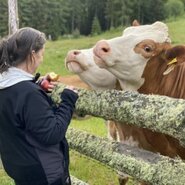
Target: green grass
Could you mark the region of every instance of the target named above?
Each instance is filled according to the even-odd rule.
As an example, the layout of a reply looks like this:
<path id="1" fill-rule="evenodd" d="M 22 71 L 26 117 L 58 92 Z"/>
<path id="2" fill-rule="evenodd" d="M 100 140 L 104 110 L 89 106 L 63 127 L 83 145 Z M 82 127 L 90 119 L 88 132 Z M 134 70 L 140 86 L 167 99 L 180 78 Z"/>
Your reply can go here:
<path id="1" fill-rule="evenodd" d="M 78 153 L 73 151 L 71 151 L 70 154 L 71 158 L 70 156 L 71 163 L 70 161 L 70 171 L 74 176 L 78 177 L 85 182 L 89 183 L 91 185 L 104 185 L 102 184 L 110 185 L 114 185 L 118 184 L 118 179 L 115 172 L 110 168 L 108 168 L 100 163 L 99 163 L 96 161 L 89 158 Z M 79 162 L 80 160 L 80 164 Z M 108 174 L 110 175 L 107 175 Z"/>
<path id="2" fill-rule="evenodd" d="M 0 185 L 14 185 L 14 181 L 13 183 L 12 179 L 10 179 L 4 171 L 3 169 L 0 169 Z"/>
<path id="3" fill-rule="evenodd" d="M 107 136 L 107 132 L 105 124 L 105 121 L 104 120 L 99 118 L 91 117 L 91 118 L 83 120 L 73 120 L 70 126 L 71 127 L 78 129 L 79 129 L 83 130 L 92 134 L 96 134 L 96 135 L 101 137 L 105 137 Z"/>
<path id="4" fill-rule="evenodd" d="M 70 39 L 62 38 L 59 40 L 54 42 L 48 41 L 46 45 L 46 48 L 44 62 L 41 66 L 38 71 L 43 75 L 48 72 L 53 71 L 61 75 L 65 76 L 70 74 L 65 68 L 64 63 L 64 59 L 68 51 L 72 49 L 80 49 L 89 48 L 93 46 L 98 40 L 103 39 L 109 39 L 118 36 L 122 35 L 123 28 L 120 28 L 104 33 L 98 36 L 90 37 L 83 37 L 76 39 Z M 95 161 L 73 151 L 71 151 L 70 156 L 71 160 L 70 167 L 71 174 L 87 182 L 91 185 L 118 185 L 117 177 L 115 172 L 111 169 Z M 102 137 L 106 137 L 106 128 L 103 120 L 98 118 L 91 118 L 86 120 L 81 121 L 73 120 L 70 126 L 71 127 L 83 130 Z M 169 27 L 169 33 L 173 44 L 185 44 L 185 20 L 183 17 L 171 22 L 166 22 Z M 13 185 L 13 183 L 9 177 L 8 178 L 3 170 L 0 170 L 0 185 Z M 132 180 L 129 185 L 133 184 Z"/>
<path id="5" fill-rule="evenodd" d="M 182 20 L 182 18 L 180 19 L 175 20 L 177 21 L 167 23 L 169 28 L 169 32 L 172 42 L 172 44 L 176 45 L 179 44 L 185 44 L 185 15 Z"/>
<path id="6" fill-rule="evenodd" d="M 71 159 L 70 166 L 70 171 L 73 175 L 90 184 L 97 185 L 104 185 L 102 184 L 111 185 L 118 185 L 118 179 L 116 173 L 112 169 L 108 168 L 104 165 L 103 165 L 96 161 L 82 155 L 74 151 L 70 151 L 70 161 Z M 73 120 L 71 123 L 70 127 L 83 130 L 92 134 L 95 134 L 100 137 L 105 137 L 107 136 L 107 132 L 105 122 L 104 120 L 99 118 L 91 117 L 91 118 L 81 121 L 83 120 Z"/>

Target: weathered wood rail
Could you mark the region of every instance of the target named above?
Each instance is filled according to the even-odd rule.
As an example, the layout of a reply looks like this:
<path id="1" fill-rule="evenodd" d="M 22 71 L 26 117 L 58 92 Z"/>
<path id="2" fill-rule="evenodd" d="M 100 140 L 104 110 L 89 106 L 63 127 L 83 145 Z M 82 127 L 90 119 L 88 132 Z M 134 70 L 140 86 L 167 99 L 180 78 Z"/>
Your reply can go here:
<path id="1" fill-rule="evenodd" d="M 176 99 L 164 96 L 152 95 L 148 95 L 140 94 L 136 92 L 121 91 L 113 90 L 102 91 L 100 90 L 96 91 L 92 91 L 81 89 L 79 89 L 79 98 L 76 104 L 76 109 L 77 113 L 86 115 L 87 114 L 106 119 L 113 120 L 121 122 L 135 125 L 139 127 L 146 128 L 150 129 L 150 130 L 162 133 L 167 134 L 179 140 L 181 145 L 185 146 L 185 100 L 181 99 Z M 60 102 L 60 94 L 63 90 L 64 86 L 60 84 L 53 92 L 51 95 L 53 99 L 56 103 Z"/>
<path id="2" fill-rule="evenodd" d="M 87 133 L 70 128 L 67 133 L 67 137 L 70 147 L 71 148 L 83 154 L 99 161 L 111 167 L 116 170 L 126 173 L 136 178 L 136 179 L 144 181 L 154 185 L 185 185 L 185 163 L 180 159 L 174 159 L 150 152 L 116 142 L 111 141 L 107 139 L 97 137 Z"/>
<path id="3" fill-rule="evenodd" d="M 79 98 L 76 104 L 76 111 L 81 115 L 85 115 L 87 114 L 107 119 L 135 125 L 172 136 L 180 141 L 181 145 L 185 146 L 185 100 L 170 98 L 165 96 L 151 95 L 145 95 L 134 92 L 118 91 L 114 90 L 100 91 L 92 91 L 79 89 Z M 185 185 L 185 163 L 180 159 L 174 159 L 147 151 L 125 145 L 105 139 L 96 137 L 81 131 L 78 131 L 70 128 L 67 133 L 67 137 L 71 148 L 103 163 L 113 168 L 114 169 L 128 174 L 139 180 L 141 180 L 154 185 Z M 51 96 L 56 104 L 60 102 L 60 94 L 63 90 L 65 86 L 61 84 L 52 92 Z"/>

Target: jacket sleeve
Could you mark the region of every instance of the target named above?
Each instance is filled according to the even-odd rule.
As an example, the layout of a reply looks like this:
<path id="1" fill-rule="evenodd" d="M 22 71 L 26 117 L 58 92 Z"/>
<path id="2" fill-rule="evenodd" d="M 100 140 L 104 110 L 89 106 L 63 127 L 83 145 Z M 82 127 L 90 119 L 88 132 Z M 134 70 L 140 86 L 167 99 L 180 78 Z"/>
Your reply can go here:
<path id="1" fill-rule="evenodd" d="M 72 117 L 78 95 L 72 91 L 67 89 L 66 89 L 62 92 L 61 97 L 62 101 L 58 108 L 54 111 L 52 107 L 47 100 L 47 95 L 43 92 L 38 90 L 31 93 L 27 95 L 27 96 L 24 108 L 24 116 L 25 128 L 27 132 L 40 142 L 46 145 L 53 145 L 59 143 L 65 136 L 67 129 Z"/>

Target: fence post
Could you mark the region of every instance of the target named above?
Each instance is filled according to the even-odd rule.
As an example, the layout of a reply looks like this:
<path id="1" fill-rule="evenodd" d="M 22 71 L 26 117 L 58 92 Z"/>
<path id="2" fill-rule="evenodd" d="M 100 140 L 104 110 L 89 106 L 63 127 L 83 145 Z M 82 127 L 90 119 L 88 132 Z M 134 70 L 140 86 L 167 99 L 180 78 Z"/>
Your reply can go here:
<path id="1" fill-rule="evenodd" d="M 15 33 L 17 30 L 19 26 L 18 11 L 17 0 L 8 0 L 8 8 L 9 22 L 8 20 L 9 24 L 8 22 L 9 26 L 9 34 Z"/>

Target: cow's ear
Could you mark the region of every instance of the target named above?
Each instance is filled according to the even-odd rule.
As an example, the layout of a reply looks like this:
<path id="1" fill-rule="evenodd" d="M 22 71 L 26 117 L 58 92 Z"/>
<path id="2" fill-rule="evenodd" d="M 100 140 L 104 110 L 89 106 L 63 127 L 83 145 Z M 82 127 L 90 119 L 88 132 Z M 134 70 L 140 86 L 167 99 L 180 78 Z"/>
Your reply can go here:
<path id="1" fill-rule="evenodd" d="M 140 24 L 138 20 L 136 18 L 134 21 L 133 19 L 132 26 L 140 26 Z"/>
<path id="2" fill-rule="evenodd" d="M 185 46 L 183 45 L 179 45 L 175 46 L 171 48 L 166 50 L 165 55 L 165 56 L 167 60 L 171 60 L 175 58 L 178 58 L 176 59 L 180 58 L 184 58 L 185 56 Z"/>

